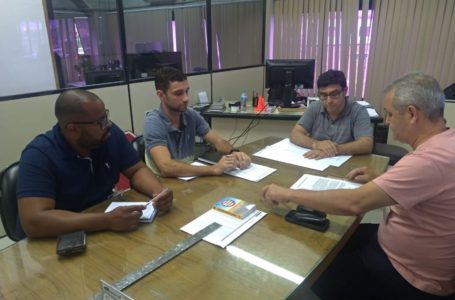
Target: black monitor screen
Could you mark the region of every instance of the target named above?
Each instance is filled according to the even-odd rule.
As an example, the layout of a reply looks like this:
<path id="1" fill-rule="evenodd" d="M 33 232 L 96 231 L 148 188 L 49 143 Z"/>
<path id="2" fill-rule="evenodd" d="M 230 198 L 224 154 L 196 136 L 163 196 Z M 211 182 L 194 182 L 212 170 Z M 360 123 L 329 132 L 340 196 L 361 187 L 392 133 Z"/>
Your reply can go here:
<path id="1" fill-rule="evenodd" d="M 315 59 L 279 59 L 275 60 L 266 60 L 266 87 L 270 88 L 269 93 L 269 98 L 268 100 L 269 104 L 278 105 L 286 107 L 292 107 L 291 103 L 295 97 L 294 89 L 296 85 L 303 85 L 303 88 L 312 89 L 314 85 Z"/>
<path id="2" fill-rule="evenodd" d="M 182 70 L 182 52 L 161 52 L 159 53 L 151 53 L 131 54 L 127 54 L 127 63 L 129 68 L 130 78 L 132 79 L 148 77 L 154 77 L 155 72 L 160 68 L 167 66 L 170 66 Z"/>
<path id="3" fill-rule="evenodd" d="M 122 81 L 124 80 L 124 71 L 122 70 L 92 70 L 94 71 L 89 71 L 85 72 L 85 80 L 87 85 L 90 84 L 95 84 L 106 83 Z"/>

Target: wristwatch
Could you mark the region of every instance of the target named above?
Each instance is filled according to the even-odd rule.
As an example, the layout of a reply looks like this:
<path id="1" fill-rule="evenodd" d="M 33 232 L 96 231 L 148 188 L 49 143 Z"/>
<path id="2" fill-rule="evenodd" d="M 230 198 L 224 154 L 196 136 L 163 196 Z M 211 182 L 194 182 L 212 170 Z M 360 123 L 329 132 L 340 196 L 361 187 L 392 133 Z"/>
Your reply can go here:
<path id="1" fill-rule="evenodd" d="M 239 152 L 241 151 L 237 148 L 234 148 L 230 150 L 229 154 L 232 154 L 234 152 Z"/>

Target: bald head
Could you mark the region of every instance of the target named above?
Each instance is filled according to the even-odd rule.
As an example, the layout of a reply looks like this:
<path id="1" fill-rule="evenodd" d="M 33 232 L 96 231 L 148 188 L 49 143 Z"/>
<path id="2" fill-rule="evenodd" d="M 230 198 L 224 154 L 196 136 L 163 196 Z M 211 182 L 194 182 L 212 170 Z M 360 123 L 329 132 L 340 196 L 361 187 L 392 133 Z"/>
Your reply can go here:
<path id="1" fill-rule="evenodd" d="M 55 115 L 57 119 L 60 126 L 64 127 L 71 119 L 80 117 L 87 113 L 82 105 L 83 103 L 101 101 L 101 99 L 96 95 L 88 91 L 75 89 L 76 90 L 67 90 L 60 94 L 56 101 L 55 106 Z"/>

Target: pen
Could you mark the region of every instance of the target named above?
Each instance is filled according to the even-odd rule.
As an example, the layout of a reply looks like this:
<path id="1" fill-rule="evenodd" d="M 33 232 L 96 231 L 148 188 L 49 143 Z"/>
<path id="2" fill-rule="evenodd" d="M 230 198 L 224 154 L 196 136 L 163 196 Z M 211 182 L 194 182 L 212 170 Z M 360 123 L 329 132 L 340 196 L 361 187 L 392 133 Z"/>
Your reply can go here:
<path id="1" fill-rule="evenodd" d="M 121 190 L 115 192 L 108 196 L 108 199 L 112 199 L 121 196 L 119 197 L 124 196 L 122 195 L 130 190 L 130 188 L 129 188 Z"/>
<path id="2" fill-rule="evenodd" d="M 146 207 L 151 204 L 154 200 L 161 196 L 169 190 L 170 189 L 166 188 L 164 189 L 157 195 L 148 201 L 145 205 L 145 207 Z"/>

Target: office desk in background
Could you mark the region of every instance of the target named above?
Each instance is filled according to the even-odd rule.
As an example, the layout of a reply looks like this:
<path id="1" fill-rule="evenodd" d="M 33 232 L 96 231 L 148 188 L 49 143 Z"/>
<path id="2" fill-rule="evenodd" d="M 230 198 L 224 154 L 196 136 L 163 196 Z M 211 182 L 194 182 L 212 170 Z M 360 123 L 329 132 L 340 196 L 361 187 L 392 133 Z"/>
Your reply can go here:
<path id="1" fill-rule="evenodd" d="M 55 253 L 56 239 L 25 239 L 0 252 L 0 298 L 5 299 L 88 299 L 100 291 L 100 279 L 112 283 L 158 256 L 188 237 L 180 228 L 211 208 L 214 202 L 227 194 L 255 203 L 259 209 L 270 213 L 225 249 L 202 241 L 128 288 L 124 292 L 135 299 L 269 299 L 298 298 L 312 283 L 336 255 L 358 224 L 359 218 L 328 215 L 332 225 L 327 232 L 321 233 L 287 222 L 281 217 L 270 212 L 260 200 L 262 187 L 270 182 L 290 187 L 303 173 L 322 174 L 316 171 L 252 156 L 253 162 L 276 168 L 276 172 L 258 183 L 251 182 L 227 175 L 197 178 L 187 182 L 176 179 L 163 179 L 164 184 L 173 189 L 175 198 L 173 210 L 168 214 L 157 217 L 154 223 L 141 225 L 138 230 L 126 233 L 104 232 L 88 234 L 87 251 L 79 256 L 61 259 Z M 322 173 L 329 176 L 342 176 L 355 166 L 367 165 L 382 173 L 387 166 L 388 158 L 372 155 L 354 157 L 339 168 L 331 167 Z M 242 150 L 251 154 L 281 139 L 267 138 L 244 146 Z M 144 196 L 132 192 L 125 197 L 129 200 L 145 200 Z M 101 211 L 108 205 L 107 201 L 90 210 Z"/>
<path id="2" fill-rule="evenodd" d="M 253 107 L 249 106 L 245 111 L 231 112 L 228 107 L 224 112 L 212 112 L 206 111 L 202 113 L 212 129 L 225 139 L 230 139 L 238 135 L 253 121 L 259 125 L 251 131 L 251 135 L 245 138 L 246 143 L 269 136 L 279 136 L 284 138 L 288 137 L 292 129 L 303 114 L 305 110 L 304 108 L 276 108 L 270 113 L 264 112 L 256 113 Z M 379 115 L 376 117 L 370 117 L 373 127 L 373 134 L 375 137 L 377 124 L 382 123 L 384 119 Z"/>
<path id="3" fill-rule="evenodd" d="M 287 120 L 298 121 L 305 111 L 305 108 L 285 108 L 275 107 L 271 108 L 271 112 L 266 111 L 262 112 L 256 112 L 253 107 L 249 106 L 245 111 L 231 112 L 227 107 L 224 112 L 210 111 L 205 111 L 202 115 L 207 118 L 210 124 L 211 118 L 229 118 L 252 119 L 281 120 Z M 383 118 L 379 115 L 377 116 L 370 116 L 370 119 L 373 124 L 377 124 L 383 122 Z"/>

